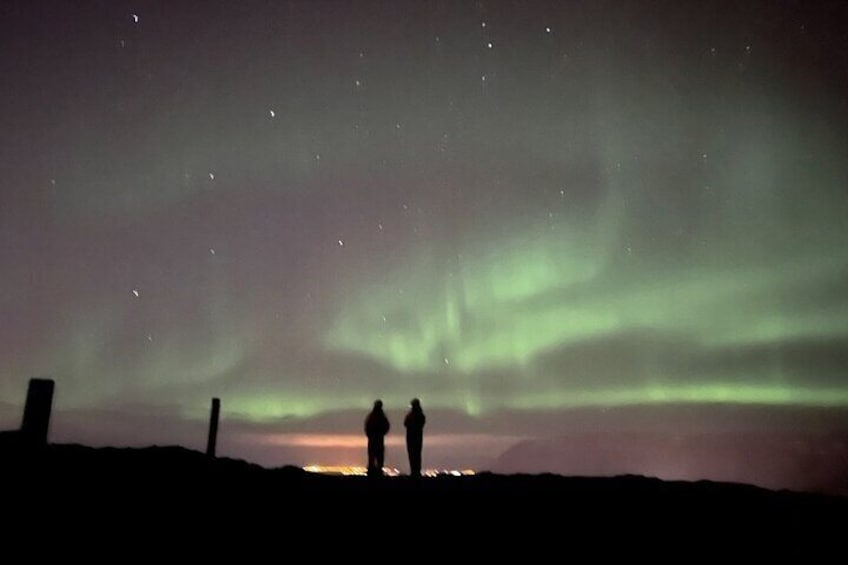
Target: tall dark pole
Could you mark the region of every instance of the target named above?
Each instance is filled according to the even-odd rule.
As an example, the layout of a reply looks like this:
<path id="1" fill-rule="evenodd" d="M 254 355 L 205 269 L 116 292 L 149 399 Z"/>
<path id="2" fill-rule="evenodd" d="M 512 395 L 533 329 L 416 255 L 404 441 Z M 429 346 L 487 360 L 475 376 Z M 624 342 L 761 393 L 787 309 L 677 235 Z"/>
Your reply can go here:
<path id="1" fill-rule="evenodd" d="M 218 425 L 220 406 L 220 398 L 213 398 L 212 403 L 210 421 L 209 427 L 207 448 L 206 452 L 208 456 L 214 457 L 216 453 L 216 448 Z"/>
<path id="2" fill-rule="evenodd" d="M 33 445 L 46 445 L 49 427 L 54 389 L 54 381 L 50 379 L 30 379 L 20 433 L 24 440 Z"/>

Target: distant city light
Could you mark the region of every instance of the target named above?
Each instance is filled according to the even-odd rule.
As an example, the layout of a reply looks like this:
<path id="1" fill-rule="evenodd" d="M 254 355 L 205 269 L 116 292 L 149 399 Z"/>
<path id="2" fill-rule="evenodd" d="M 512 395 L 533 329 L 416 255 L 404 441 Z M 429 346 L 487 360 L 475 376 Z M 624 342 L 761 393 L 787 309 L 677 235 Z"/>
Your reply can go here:
<path id="1" fill-rule="evenodd" d="M 315 465 L 308 465 L 301 468 L 306 472 L 330 475 L 353 476 L 367 476 L 367 468 L 363 466 L 337 466 Z M 475 470 L 465 469 L 461 470 L 445 469 L 426 469 L 422 471 L 422 475 L 427 477 L 446 476 L 472 476 L 476 474 Z M 395 477 L 404 475 L 397 468 L 391 467 L 383 467 L 384 476 Z"/>

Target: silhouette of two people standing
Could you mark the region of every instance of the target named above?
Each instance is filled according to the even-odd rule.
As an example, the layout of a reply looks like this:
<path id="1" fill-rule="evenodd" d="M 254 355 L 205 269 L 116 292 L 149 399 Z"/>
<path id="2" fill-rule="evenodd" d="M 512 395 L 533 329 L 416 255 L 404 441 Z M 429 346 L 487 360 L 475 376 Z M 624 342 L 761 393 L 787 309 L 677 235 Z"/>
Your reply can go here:
<path id="1" fill-rule="evenodd" d="M 389 432 L 390 424 L 388 419 L 383 410 L 383 404 L 381 400 L 375 400 L 372 411 L 368 415 L 365 421 L 365 430 L 368 440 L 368 476 L 382 476 L 385 456 L 385 450 L 384 437 Z"/>
<path id="2" fill-rule="evenodd" d="M 390 431 L 390 423 L 383 409 L 383 403 L 379 399 L 374 402 L 373 408 L 366 418 L 365 423 L 365 432 L 368 439 L 368 476 L 382 476 L 385 458 L 385 435 Z M 403 422 L 406 429 L 406 442 L 410 468 L 410 475 L 416 477 L 421 475 L 423 439 L 423 431 L 426 419 L 418 399 L 414 398 L 410 403 L 411 407 Z"/>

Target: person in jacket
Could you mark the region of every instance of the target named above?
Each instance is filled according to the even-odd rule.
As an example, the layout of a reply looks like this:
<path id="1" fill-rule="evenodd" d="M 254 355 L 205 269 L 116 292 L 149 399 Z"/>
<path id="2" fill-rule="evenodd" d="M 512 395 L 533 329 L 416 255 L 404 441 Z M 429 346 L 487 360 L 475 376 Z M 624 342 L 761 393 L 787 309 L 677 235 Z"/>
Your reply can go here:
<path id="1" fill-rule="evenodd" d="M 423 430 L 426 422 L 426 418 L 421 407 L 419 399 L 415 398 L 410 401 L 411 408 L 404 420 L 404 425 L 406 428 L 406 443 L 410 468 L 410 475 L 416 477 L 421 476 L 423 439 Z"/>
<path id="2" fill-rule="evenodd" d="M 365 430 L 368 440 L 368 476 L 382 476 L 385 456 L 385 450 L 384 437 L 389 432 L 390 424 L 388 419 L 383 410 L 383 404 L 379 399 L 374 401 L 373 410 L 369 413 L 365 421 Z"/>

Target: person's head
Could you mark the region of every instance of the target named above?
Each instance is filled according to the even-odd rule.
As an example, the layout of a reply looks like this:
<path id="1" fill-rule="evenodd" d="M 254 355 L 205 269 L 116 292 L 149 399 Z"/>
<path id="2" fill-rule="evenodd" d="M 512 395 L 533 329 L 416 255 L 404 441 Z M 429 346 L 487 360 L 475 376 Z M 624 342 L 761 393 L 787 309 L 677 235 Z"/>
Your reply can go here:
<path id="1" fill-rule="evenodd" d="M 411 405 L 412 409 L 419 410 L 421 408 L 419 399 L 417 398 L 413 398 L 410 402 L 410 407 Z"/>
<path id="2" fill-rule="evenodd" d="M 374 401 L 374 405 L 373 406 L 374 410 L 382 410 L 383 404 L 382 400 L 378 399 Z"/>

